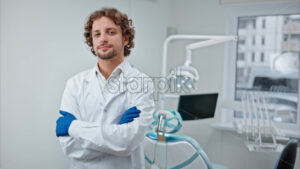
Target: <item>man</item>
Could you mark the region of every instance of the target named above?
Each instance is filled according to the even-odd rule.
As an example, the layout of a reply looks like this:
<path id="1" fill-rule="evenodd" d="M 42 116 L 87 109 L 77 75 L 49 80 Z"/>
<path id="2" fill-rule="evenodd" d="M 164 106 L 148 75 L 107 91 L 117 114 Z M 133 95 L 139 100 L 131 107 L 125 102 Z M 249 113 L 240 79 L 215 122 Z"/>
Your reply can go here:
<path id="1" fill-rule="evenodd" d="M 86 42 L 91 48 L 92 53 L 98 57 L 97 65 L 91 69 L 80 73 L 68 80 L 62 99 L 60 114 L 62 115 L 57 121 L 56 132 L 65 155 L 69 156 L 71 161 L 70 166 L 71 169 L 140 169 L 144 168 L 144 158 L 143 149 L 141 145 L 146 131 L 151 122 L 152 114 L 154 110 L 153 91 L 153 83 L 149 77 L 131 66 L 124 58 L 130 54 L 130 50 L 134 45 L 133 41 L 134 37 L 134 30 L 131 22 L 126 15 L 113 8 L 105 8 L 91 14 L 85 27 L 85 34 Z"/>

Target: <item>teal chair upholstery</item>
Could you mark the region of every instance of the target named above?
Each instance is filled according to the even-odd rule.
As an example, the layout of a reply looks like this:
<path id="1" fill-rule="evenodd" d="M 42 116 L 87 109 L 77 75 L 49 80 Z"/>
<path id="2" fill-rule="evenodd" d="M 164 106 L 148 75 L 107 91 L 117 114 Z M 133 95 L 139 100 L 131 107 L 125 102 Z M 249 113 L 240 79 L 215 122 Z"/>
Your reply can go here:
<path id="1" fill-rule="evenodd" d="M 221 165 L 212 163 L 209 159 L 204 150 L 200 146 L 197 141 L 192 138 L 187 136 L 177 135 L 173 134 L 179 131 L 182 125 L 182 119 L 179 113 L 173 110 L 167 110 L 155 112 L 153 116 L 154 120 L 153 124 L 154 126 L 158 124 L 158 114 L 163 112 L 163 113 L 167 114 L 164 124 L 166 128 L 165 137 L 165 141 L 159 141 L 157 133 L 152 131 L 147 133 L 144 143 L 145 154 L 146 168 L 169 169 L 229 169 L 228 167 Z"/>

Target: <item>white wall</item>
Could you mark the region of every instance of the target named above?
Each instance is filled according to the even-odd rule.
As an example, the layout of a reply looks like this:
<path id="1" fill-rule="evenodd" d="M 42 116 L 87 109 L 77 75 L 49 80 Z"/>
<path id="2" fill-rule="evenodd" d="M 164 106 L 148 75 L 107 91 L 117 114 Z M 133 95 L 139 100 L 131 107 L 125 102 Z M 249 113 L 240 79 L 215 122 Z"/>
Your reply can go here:
<path id="1" fill-rule="evenodd" d="M 57 118 L 62 93 L 66 80 L 71 76 L 94 65 L 96 59 L 89 51 L 88 47 L 84 44 L 83 29 L 86 18 L 93 11 L 105 6 L 113 6 L 128 14 L 133 19 L 136 30 L 136 46 L 132 54 L 128 59 L 138 68 L 152 76 L 159 76 L 161 72 L 161 58 L 162 44 L 166 34 L 166 26 L 172 26 L 177 27 L 178 33 L 193 34 L 204 34 L 221 35 L 225 34 L 226 14 L 224 6 L 220 6 L 217 0 L 208 0 L 204 1 L 194 0 L 90 0 L 67 0 L 63 1 L 29 0 L 25 1 L 9 0 L 0 0 L 0 139 L 0 169 L 17 169 L 21 168 L 40 169 L 62 169 L 68 167 L 68 160 L 63 154 L 55 135 L 55 122 Z M 218 120 L 218 113 L 217 118 L 212 120 L 204 120 L 185 122 L 181 133 L 194 137 L 204 149 L 212 161 L 226 165 L 234 169 L 250 169 L 257 168 L 262 169 L 273 168 L 278 154 L 258 153 L 250 153 L 243 144 L 243 140 L 234 133 L 223 132 L 211 128 L 210 124 Z M 196 93 L 215 92 L 221 92 L 222 86 L 223 57 L 224 53 L 223 45 L 218 45 L 195 51 L 193 55 L 194 66 L 198 69 L 201 78 Z M 169 62 L 169 67 L 183 63 L 184 57 L 184 51 L 182 45 L 187 42 L 176 42 L 171 45 L 170 55 L 178 53 L 183 57 L 173 57 Z M 177 102 L 173 101 L 167 104 L 176 109 Z"/>
<path id="2" fill-rule="evenodd" d="M 55 122 L 59 115 L 58 113 L 61 97 L 66 80 L 75 74 L 92 66 L 96 63 L 96 59 L 89 51 L 88 47 L 84 44 L 83 31 L 86 18 L 92 11 L 108 6 L 116 7 L 127 14 L 133 19 L 136 30 L 136 46 L 129 59 L 134 65 L 150 75 L 156 75 L 160 74 L 160 69 L 154 69 L 160 62 L 160 57 L 162 42 L 166 35 L 165 31 L 168 19 L 169 1 L 111 0 L 66 0 L 62 1 L 56 0 L 49 1 L 43 0 L 0 0 L 0 11 L 0 41 L 0 76 L 1 86 L 0 91 L 1 95 L 0 110 L 0 169 L 17 169 L 22 168 L 29 169 L 64 169 L 68 167 L 68 161 L 62 152 L 55 134 Z"/>

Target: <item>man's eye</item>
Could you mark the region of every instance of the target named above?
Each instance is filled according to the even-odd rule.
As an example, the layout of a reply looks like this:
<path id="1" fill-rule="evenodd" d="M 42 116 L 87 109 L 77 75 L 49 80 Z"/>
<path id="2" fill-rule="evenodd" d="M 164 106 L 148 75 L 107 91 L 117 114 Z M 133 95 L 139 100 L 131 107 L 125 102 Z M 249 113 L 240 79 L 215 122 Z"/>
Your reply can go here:
<path id="1" fill-rule="evenodd" d="M 96 33 L 95 35 L 94 33 L 94 37 L 99 37 L 100 35 L 100 33 Z"/>
<path id="2" fill-rule="evenodd" d="M 114 35 L 116 33 L 114 31 L 110 31 L 109 33 L 110 35 Z"/>

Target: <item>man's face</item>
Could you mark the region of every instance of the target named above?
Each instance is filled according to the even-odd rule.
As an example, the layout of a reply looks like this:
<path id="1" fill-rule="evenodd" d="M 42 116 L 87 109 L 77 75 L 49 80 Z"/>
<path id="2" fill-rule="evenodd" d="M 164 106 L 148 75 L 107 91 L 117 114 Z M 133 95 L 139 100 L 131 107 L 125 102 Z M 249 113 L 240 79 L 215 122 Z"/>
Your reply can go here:
<path id="1" fill-rule="evenodd" d="M 120 26 L 116 25 L 110 18 L 106 17 L 102 17 L 97 19 L 93 22 L 92 29 L 93 48 L 95 52 L 95 53 L 100 59 L 107 60 L 112 59 L 116 57 L 124 57 L 124 46 L 128 44 L 128 41 L 123 38 L 122 33 Z"/>

